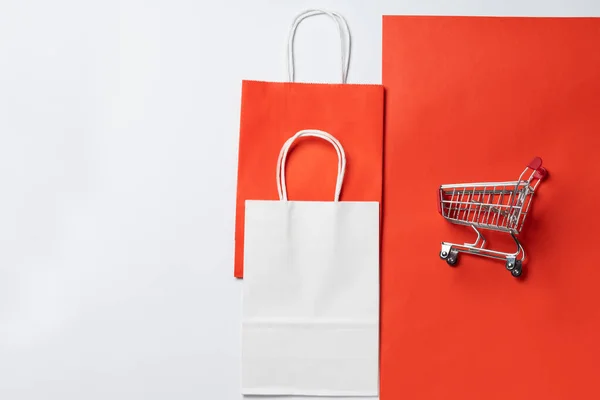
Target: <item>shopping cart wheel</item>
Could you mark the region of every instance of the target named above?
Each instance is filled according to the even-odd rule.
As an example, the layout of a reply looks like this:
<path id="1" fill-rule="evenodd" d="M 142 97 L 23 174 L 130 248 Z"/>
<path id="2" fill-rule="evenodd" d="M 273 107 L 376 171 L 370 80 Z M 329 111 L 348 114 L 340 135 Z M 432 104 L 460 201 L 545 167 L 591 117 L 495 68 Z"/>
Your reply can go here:
<path id="1" fill-rule="evenodd" d="M 514 267 L 511 271 L 511 273 L 514 277 L 518 277 L 522 275 L 522 262 L 523 261 L 520 260 L 516 261 Z"/>
<path id="2" fill-rule="evenodd" d="M 452 249 L 446 259 L 447 264 L 451 266 L 455 266 L 457 264 L 458 258 L 458 251 Z"/>

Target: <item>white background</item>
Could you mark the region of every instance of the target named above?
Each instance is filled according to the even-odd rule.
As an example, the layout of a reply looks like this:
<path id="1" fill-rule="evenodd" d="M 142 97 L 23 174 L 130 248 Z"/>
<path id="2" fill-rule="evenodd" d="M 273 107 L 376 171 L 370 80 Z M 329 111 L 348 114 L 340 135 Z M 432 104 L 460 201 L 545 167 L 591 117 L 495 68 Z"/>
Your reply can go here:
<path id="1" fill-rule="evenodd" d="M 48 1 L 0 0 L 0 400 L 70 400 L 239 399 L 241 282 L 232 278 L 234 217 L 241 79 L 285 81 L 285 47 L 288 27 L 296 13 L 317 6 L 337 11 L 346 16 L 352 32 L 353 42 L 349 82 L 381 83 L 381 14 L 600 16 L 598 0 L 414 0 L 410 1 L 158 0 Z M 298 80 L 333 81 L 339 80 L 339 48 L 336 27 L 323 16 L 307 19 L 297 33 Z"/>

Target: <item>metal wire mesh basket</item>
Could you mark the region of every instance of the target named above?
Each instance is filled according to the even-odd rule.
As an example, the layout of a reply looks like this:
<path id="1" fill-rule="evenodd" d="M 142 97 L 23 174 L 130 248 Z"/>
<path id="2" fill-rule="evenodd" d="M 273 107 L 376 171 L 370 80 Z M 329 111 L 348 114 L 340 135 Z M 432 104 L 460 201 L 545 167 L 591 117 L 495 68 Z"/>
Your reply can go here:
<path id="1" fill-rule="evenodd" d="M 446 242 L 442 242 L 440 257 L 452 266 L 456 265 L 458 258 L 458 253 L 463 252 L 498 259 L 505 260 L 507 268 L 513 276 L 518 277 L 522 275 L 522 265 L 525 258 L 525 251 L 516 236 L 521 232 L 530 209 L 534 194 L 539 184 L 547 176 L 547 171 L 542 165 L 542 158 L 536 157 L 527 166 L 516 181 L 471 183 L 441 185 L 438 192 L 438 210 L 445 219 L 455 224 L 471 226 L 477 235 L 476 242 L 460 244 Z M 517 251 L 510 253 L 485 248 L 486 241 L 479 229 L 487 229 L 506 233 L 511 235 L 517 246 Z"/>

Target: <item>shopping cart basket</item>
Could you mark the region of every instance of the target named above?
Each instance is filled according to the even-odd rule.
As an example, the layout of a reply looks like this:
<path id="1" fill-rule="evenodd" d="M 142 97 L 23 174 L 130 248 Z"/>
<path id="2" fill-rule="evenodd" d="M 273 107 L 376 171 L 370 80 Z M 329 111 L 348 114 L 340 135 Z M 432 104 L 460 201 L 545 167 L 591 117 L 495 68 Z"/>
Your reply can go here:
<path id="1" fill-rule="evenodd" d="M 547 176 L 547 171 L 542 165 L 542 158 L 536 157 L 528 165 L 516 181 L 440 185 L 438 196 L 438 210 L 444 218 L 455 224 L 471 226 L 478 236 L 474 243 L 457 244 L 448 242 L 442 242 L 440 256 L 451 266 L 456 265 L 459 252 L 469 253 L 496 259 L 505 260 L 506 267 L 515 278 L 522 275 L 522 264 L 525 259 L 525 251 L 516 236 L 520 233 L 529 211 L 534 194 L 539 184 Z M 486 240 L 478 229 L 487 229 L 510 234 L 517 246 L 516 252 L 510 253 L 485 248 Z"/>

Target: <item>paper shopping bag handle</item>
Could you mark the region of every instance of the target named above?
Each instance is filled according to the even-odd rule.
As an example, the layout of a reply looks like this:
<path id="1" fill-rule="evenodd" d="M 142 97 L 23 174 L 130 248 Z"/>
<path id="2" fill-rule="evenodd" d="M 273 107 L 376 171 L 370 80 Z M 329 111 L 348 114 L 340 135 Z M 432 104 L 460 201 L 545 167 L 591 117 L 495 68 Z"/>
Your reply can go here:
<path id="1" fill-rule="evenodd" d="M 334 201 L 339 201 L 341 191 L 346 167 L 346 159 L 344 150 L 339 141 L 330 134 L 324 131 L 313 129 L 309 129 L 299 131 L 285 142 L 280 151 L 277 163 L 277 168 L 276 175 L 278 192 L 280 201 L 288 201 L 285 173 L 285 167 L 288 154 L 291 147 L 298 138 L 305 137 L 315 137 L 323 139 L 327 141 L 333 145 L 336 151 L 338 158 L 338 168 L 336 184 L 335 188 Z"/>
<path id="2" fill-rule="evenodd" d="M 291 27 L 288 39 L 287 56 L 288 77 L 290 82 L 294 82 L 295 78 L 294 67 L 294 38 L 298 25 L 305 19 L 312 16 L 326 14 L 337 23 L 339 33 L 341 42 L 342 79 L 342 83 L 346 83 L 349 67 L 351 43 L 351 37 L 348 25 L 345 19 L 339 14 L 335 12 L 328 11 L 317 9 L 312 9 L 303 12 L 296 17 Z"/>

